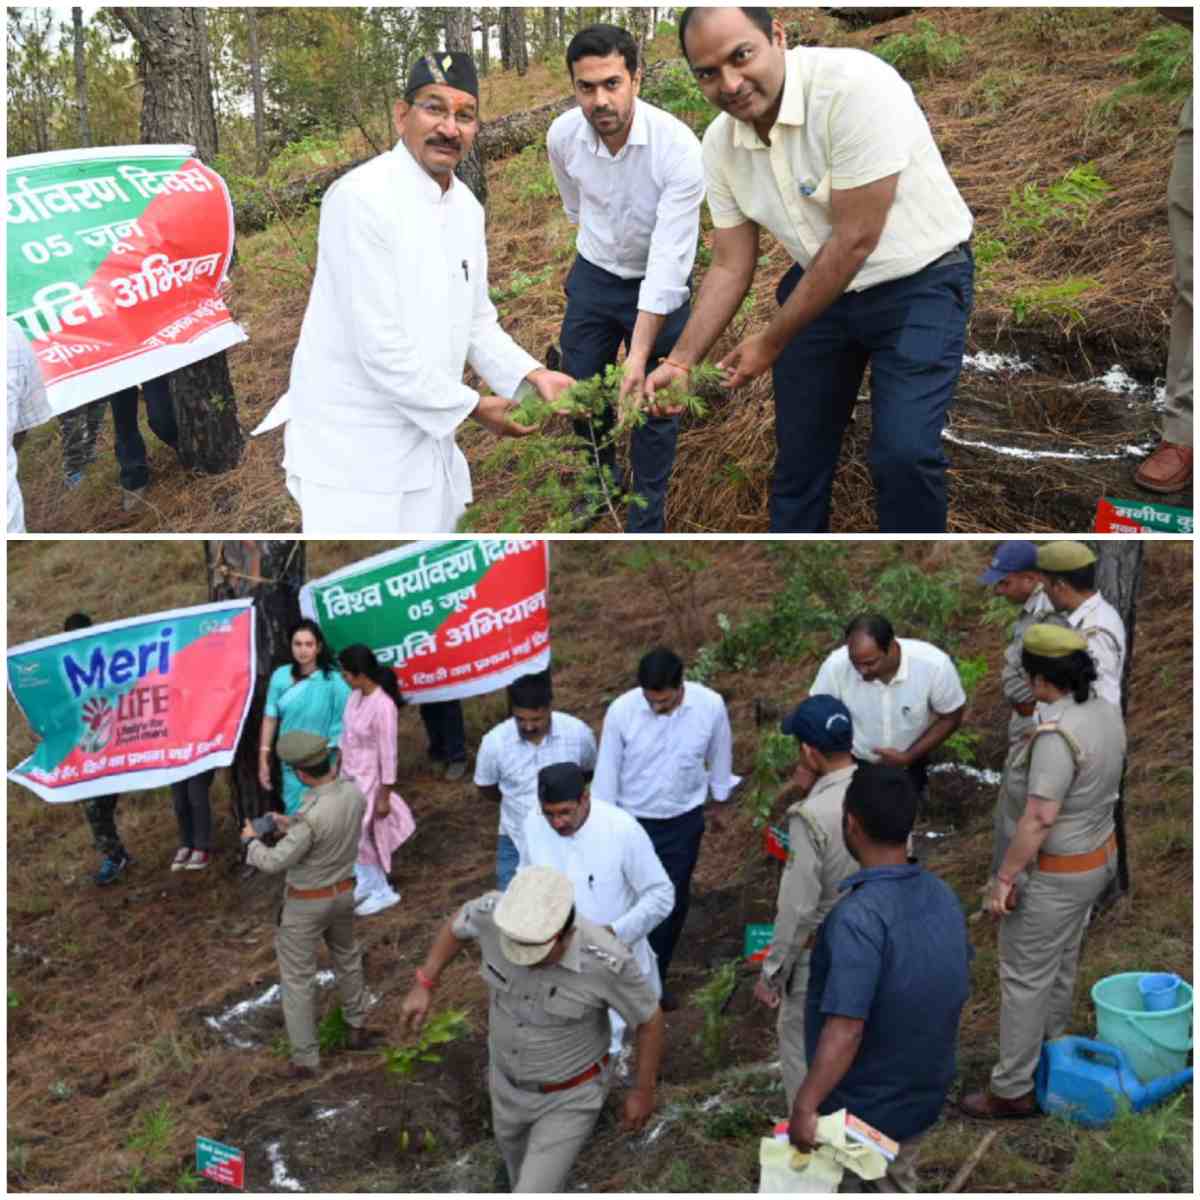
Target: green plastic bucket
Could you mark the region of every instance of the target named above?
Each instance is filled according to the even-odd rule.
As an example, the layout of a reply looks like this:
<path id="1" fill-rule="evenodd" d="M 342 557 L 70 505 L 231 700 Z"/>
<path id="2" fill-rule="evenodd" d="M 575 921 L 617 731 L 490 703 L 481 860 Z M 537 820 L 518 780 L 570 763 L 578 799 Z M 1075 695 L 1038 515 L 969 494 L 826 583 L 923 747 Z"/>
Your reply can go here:
<path id="1" fill-rule="evenodd" d="M 1098 1040 L 1114 1044 L 1125 1051 L 1140 1081 L 1144 1084 L 1163 1076 L 1184 1070 L 1192 1047 L 1193 990 L 1189 984 L 1181 980 L 1179 986 L 1178 1004 L 1172 1009 L 1154 1012 L 1144 1010 L 1139 982 L 1149 972 L 1130 972 L 1107 977 L 1093 985 L 1091 994 L 1096 1010 Z"/>

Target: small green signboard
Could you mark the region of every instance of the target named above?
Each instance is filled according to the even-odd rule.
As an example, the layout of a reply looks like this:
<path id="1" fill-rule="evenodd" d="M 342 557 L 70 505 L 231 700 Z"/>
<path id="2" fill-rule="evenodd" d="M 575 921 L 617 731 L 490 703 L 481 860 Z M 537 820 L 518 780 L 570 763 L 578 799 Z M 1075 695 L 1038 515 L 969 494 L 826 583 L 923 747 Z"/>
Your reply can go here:
<path id="1" fill-rule="evenodd" d="M 241 1150 L 202 1136 L 196 1136 L 196 1169 L 199 1176 L 239 1189 L 244 1189 L 244 1154 Z"/>
<path id="2" fill-rule="evenodd" d="M 744 943 L 744 957 L 751 960 L 763 956 L 770 945 L 774 934 L 774 924 L 749 924 L 745 926 Z"/>

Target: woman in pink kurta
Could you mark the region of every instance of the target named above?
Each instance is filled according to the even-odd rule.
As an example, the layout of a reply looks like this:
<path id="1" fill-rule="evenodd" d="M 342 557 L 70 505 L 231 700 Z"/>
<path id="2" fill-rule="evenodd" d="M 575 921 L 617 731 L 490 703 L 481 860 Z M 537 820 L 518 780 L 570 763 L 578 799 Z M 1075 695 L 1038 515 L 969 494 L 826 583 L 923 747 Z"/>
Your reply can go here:
<path id="1" fill-rule="evenodd" d="M 398 705 L 402 704 L 394 672 L 380 665 L 368 646 L 356 645 L 343 649 L 337 658 L 345 681 L 352 690 L 343 713 L 339 747 L 341 754 L 341 775 L 355 782 L 367 801 L 356 867 L 355 914 L 370 916 L 398 902 L 401 896 L 391 887 L 387 877 L 395 850 L 409 838 L 416 827 L 410 809 L 395 791 L 397 755 Z"/>

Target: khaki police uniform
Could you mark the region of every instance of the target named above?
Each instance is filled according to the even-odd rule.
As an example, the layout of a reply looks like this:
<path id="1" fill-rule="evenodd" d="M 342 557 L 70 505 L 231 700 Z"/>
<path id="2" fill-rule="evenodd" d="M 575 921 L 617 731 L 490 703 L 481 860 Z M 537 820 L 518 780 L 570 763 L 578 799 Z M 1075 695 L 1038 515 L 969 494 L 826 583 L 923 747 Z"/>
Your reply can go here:
<path id="1" fill-rule="evenodd" d="M 1040 583 L 1027 600 L 1009 631 L 1009 641 L 1005 651 L 1001 675 L 1002 692 L 1009 706 L 1028 704 L 1035 699 L 1022 665 L 1023 642 L 1025 634 L 1034 624 L 1066 624 L 1066 619 L 1055 615 L 1052 603 Z M 1024 717 L 1013 706 L 1008 727 L 1008 743 L 1010 751 L 1021 745 L 1037 726 L 1037 713 Z"/>
<path id="2" fill-rule="evenodd" d="M 1060 802 L 1059 813 L 1037 857 L 1015 880 L 1017 908 L 1001 922 L 999 937 L 999 973 L 1001 989 L 1000 1055 L 991 1077 L 991 1092 L 1002 1099 L 1017 1099 L 1031 1091 L 1042 1042 L 1065 1034 L 1070 1016 L 1079 956 L 1088 911 L 1116 875 L 1116 851 L 1113 814 L 1118 795 L 1127 738 L 1121 714 L 1112 704 L 1094 695 L 1082 705 L 1069 696 L 1046 708 L 1046 717 L 1025 748 L 1011 755 L 1002 793 L 1005 846 L 1011 839 L 1030 795 Z"/>
<path id="3" fill-rule="evenodd" d="M 346 1022 L 352 1028 L 360 1028 L 365 1022 L 365 990 L 361 953 L 353 934 L 355 865 L 366 802 L 358 787 L 348 780 L 337 780 L 305 792 L 298 810 L 291 816 L 288 834 L 272 849 L 255 840 L 248 845 L 247 862 L 267 873 L 286 872 L 287 887 L 276 934 L 276 949 L 280 972 L 284 1016 L 294 1064 L 316 1069 L 319 1059 L 315 1004 L 318 946 L 323 939 L 329 948 Z"/>
<path id="4" fill-rule="evenodd" d="M 816 931 L 839 897 L 838 885 L 859 867 L 846 849 L 841 829 L 844 796 L 857 768 L 855 764 L 820 776 L 805 800 L 788 807 L 789 856 L 780 885 L 774 936 L 762 969 L 765 980 L 781 997 L 777 1026 L 784 1084 L 790 1108 L 806 1074 L 805 1011 L 812 944 Z"/>
<path id="5" fill-rule="evenodd" d="M 505 956 L 493 915 L 502 893 L 492 892 L 463 906 L 454 921 L 453 932 L 460 941 L 477 940 L 482 954 L 481 973 L 489 989 L 489 1081 L 494 1131 L 515 1192 L 553 1193 L 561 1191 L 574 1160 L 591 1133 L 610 1089 L 608 1008 L 615 1008 L 628 1025 L 635 1028 L 649 1021 L 659 1007 L 653 986 L 637 967 L 631 951 L 604 928 L 578 915 L 565 953 L 557 963 L 529 967 L 515 965 Z"/>

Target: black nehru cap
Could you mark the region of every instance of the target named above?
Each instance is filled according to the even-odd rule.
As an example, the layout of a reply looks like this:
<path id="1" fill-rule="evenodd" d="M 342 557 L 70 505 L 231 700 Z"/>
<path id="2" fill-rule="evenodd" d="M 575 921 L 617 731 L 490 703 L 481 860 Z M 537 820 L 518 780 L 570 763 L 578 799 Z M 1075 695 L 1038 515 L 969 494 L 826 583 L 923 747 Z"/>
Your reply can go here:
<path id="1" fill-rule="evenodd" d="M 478 76 L 473 58 L 469 53 L 453 51 L 439 51 L 422 56 L 415 61 L 410 71 L 405 98 L 410 101 L 419 89 L 432 84 L 448 86 L 470 94 L 478 100 L 479 96 Z"/>
<path id="2" fill-rule="evenodd" d="M 540 770 L 538 776 L 538 795 L 540 804 L 559 803 L 580 800 L 586 784 L 586 780 L 582 771 L 576 764 L 564 762 L 547 766 Z"/>

